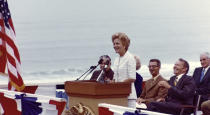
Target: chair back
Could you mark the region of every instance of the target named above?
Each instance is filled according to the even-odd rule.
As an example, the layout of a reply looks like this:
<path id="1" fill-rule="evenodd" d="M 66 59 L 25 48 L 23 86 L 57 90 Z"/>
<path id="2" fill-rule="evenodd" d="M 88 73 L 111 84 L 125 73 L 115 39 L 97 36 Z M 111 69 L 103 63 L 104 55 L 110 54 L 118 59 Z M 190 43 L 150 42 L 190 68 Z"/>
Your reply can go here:
<path id="1" fill-rule="evenodd" d="M 196 105 L 195 112 L 199 111 L 198 110 L 201 97 L 201 95 L 198 95 L 197 102 L 196 100 L 195 107 Z"/>
<path id="2" fill-rule="evenodd" d="M 182 105 L 182 109 L 181 110 L 180 115 L 184 115 L 184 110 L 187 109 L 192 109 L 194 113 L 194 115 L 196 115 L 198 110 L 201 97 L 201 95 L 196 96 L 198 95 L 194 95 L 193 105 Z"/>

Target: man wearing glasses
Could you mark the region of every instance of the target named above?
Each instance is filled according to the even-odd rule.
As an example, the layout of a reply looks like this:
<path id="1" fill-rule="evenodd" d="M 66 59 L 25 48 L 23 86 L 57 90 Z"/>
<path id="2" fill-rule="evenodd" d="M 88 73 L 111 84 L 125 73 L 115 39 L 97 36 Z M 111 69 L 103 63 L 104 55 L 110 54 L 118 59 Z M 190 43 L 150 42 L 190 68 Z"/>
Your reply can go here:
<path id="1" fill-rule="evenodd" d="M 138 107 L 138 103 L 139 105 L 143 105 L 142 108 L 144 108 L 146 103 L 146 105 L 153 101 L 160 101 L 160 99 L 162 99 L 166 97 L 167 93 L 167 89 L 163 87 L 160 87 L 158 84 L 159 81 L 167 81 L 159 74 L 160 66 L 161 68 L 161 64 L 160 60 L 156 59 L 151 59 L 149 62 L 149 66 L 148 66 L 150 73 L 152 76 L 152 78 L 146 81 L 145 84 L 145 85 L 141 94 L 139 98 L 137 98 L 137 109 Z M 139 106 L 140 108 L 142 107 L 140 106 Z M 145 104 L 142 104 L 143 103 Z"/>

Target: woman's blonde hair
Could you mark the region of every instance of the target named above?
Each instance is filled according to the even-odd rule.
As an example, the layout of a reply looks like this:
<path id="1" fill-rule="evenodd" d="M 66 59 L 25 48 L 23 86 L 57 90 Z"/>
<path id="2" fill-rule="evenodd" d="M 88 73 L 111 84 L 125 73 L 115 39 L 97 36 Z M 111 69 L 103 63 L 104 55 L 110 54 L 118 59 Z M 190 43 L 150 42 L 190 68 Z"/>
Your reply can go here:
<path id="1" fill-rule="evenodd" d="M 125 45 L 125 50 L 127 51 L 130 44 L 130 40 L 128 36 L 124 33 L 120 32 L 113 34 L 112 37 L 112 41 L 113 43 L 115 39 L 119 39 L 121 42 L 124 47 Z"/>

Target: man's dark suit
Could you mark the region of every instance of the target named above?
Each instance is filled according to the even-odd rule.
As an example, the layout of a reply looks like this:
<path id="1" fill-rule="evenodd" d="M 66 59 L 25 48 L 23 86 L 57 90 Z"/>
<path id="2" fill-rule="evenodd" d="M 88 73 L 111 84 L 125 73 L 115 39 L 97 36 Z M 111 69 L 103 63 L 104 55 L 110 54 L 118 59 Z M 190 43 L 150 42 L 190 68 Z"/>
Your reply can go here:
<path id="1" fill-rule="evenodd" d="M 103 82 L 104 82 L 105 78 L 105 77 L 110 79 L 111 81 L 113 79 L 114 73 L 111 68 L 110 70 L 109 68 L 109 70 L 104 72 L 101 76 L 101 79 L 98 79 Z M 97 80 L 101 72 L 101 70 L 97 70 L 95 71 L 94 71 L 90 79 L 91 80 Z"/>
<path id="2" fill-rule="evenodd" d="M 169 83 L 171 86 L 172 87 L 168 90 L 168 94 L 165 102 L 151 102 L 148 106 L 148 110 L 160 112 L 164 113 L 175 114 L 179 114 L 181 110 L 181 106 L 179 105 L 185 104 L 192 105 L 193 103 L 194 94 L 195 90 L 195 83 L 192 77 L 185 75 L 183 75 L 179 80 L 176 86 L 175 87 L 174 83 L 176 76 L 171 77 L 169 81 Z"/>
<path id="3" fill-rule="evenodd" d="M 207 70 L 201 82 L 200 83 L 200 79 L 201 73 L 203 68 L 201 67 L 197 68 L 196 68 L 193 74 L 193 78 L 194 78 L 196 85 L 196 94 L 201 95 L 202 95 L 201 98 L 201 103 L 204 101 L 208 100 L 208 94 L 210 94 L 210 68 Z"/>
<path id="4" fill-rule="evenodd" d="M 134 83 L 136 91 L 137 98 L 140 97 L 142 90 L 142 83 L 143 79 L 141 75 L 140 74 L 136 72 L 136 79 Z"/>

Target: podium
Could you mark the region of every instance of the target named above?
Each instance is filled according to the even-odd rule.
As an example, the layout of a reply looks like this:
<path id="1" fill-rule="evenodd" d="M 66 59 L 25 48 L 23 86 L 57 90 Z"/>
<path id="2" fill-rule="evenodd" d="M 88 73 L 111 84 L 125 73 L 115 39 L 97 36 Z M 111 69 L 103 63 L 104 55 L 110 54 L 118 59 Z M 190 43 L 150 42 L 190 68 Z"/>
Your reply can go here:
<path id="1" fill-rule="evenodd" d="M 96 115 L 98 115 L 98 104 L 101 103 L 106 103 L 118 105 L 123 106 L 127 106 L 128 102 L 127 96 L 128 97 L 131 91 L 131 83 L 121 82 L 111 83 L 105 84 L 99 83 L 92 81 L 66 81 L 65 84 L 65 91 L 69 97 L 69 106 L 70 108 L 78 104 L 78 103 L 82 103 L 85 106 L 89 107 L 95 114 Z"/>

